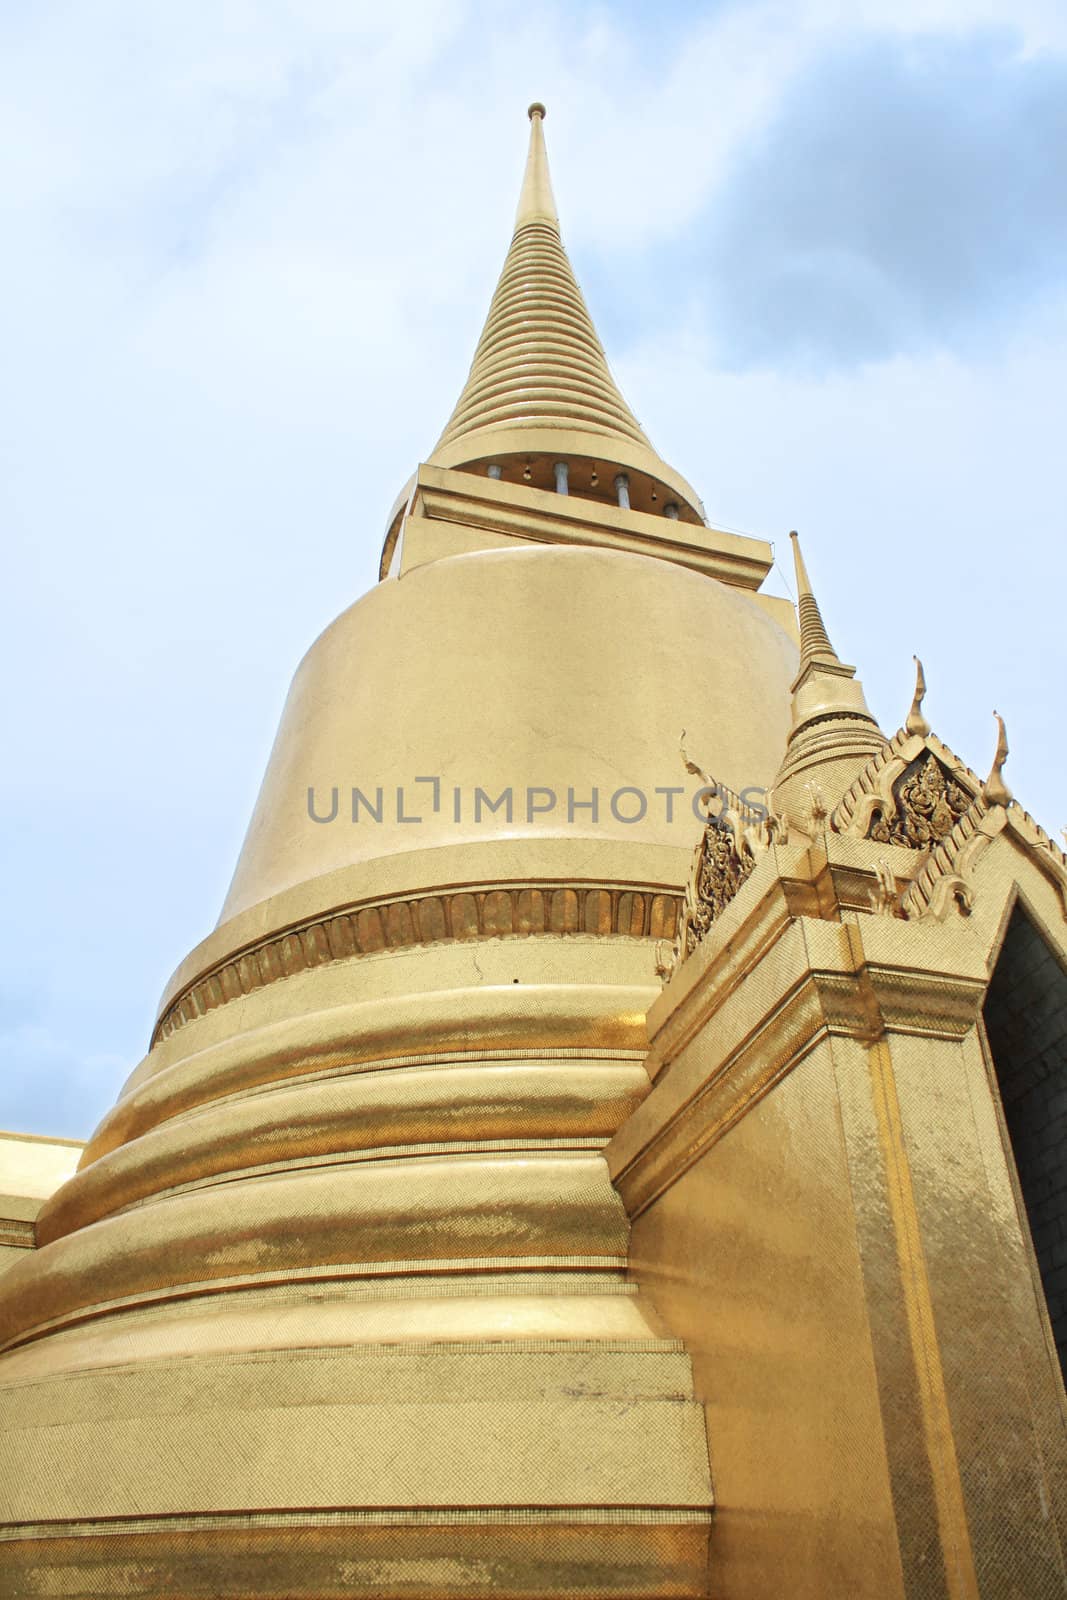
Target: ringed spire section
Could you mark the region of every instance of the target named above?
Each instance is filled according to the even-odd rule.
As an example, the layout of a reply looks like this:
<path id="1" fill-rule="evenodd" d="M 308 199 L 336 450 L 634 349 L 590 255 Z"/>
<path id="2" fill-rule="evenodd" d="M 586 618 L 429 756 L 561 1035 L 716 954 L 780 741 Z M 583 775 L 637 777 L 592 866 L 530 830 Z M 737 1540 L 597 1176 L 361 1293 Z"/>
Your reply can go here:
<path id="1" fill-rule="evenodd" d="M 774 790 L 775 806 L 802 826 L 817 800 L 816 789 L 824 804 L 834 805 L 865 761 L 885 748 L 887 741 L 870 711 L 855 667 L 841 661 L 829 638 L 800 547 L 798 533 L 791 532 L 797 588 L 801 662 L 792 686 L 792 726 Z"/>
<path id="2" fill-rule="evenodd" d="M 689 484 L 659 457 L 616 384 L 561 239 L 544 138 L 545 106 L 535 102 L 530 108 L 530 142 L 513 237 L 464 388 L 428 464 L 488 473 L 492 477 L 572 494 L 693 523 L 705 523 L 701 502 Z"/>

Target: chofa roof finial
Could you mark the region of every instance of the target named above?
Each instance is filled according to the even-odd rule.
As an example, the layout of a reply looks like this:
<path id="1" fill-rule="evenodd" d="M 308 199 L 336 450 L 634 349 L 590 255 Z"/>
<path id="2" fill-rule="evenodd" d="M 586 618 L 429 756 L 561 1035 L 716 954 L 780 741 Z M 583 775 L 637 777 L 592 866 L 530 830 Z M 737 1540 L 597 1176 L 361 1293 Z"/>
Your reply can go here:
<path id="1" fill-rule="evenodd" d="M 1007 807 L 1013 797 L 1002 776 L 1002 770 L 1009 753 L 1009 749 L 1004 720 L 998 713 L 994 712 L 998 727 L 998 739 L 991 771 L 982 788 L 982 797 L 987 805 Z"/>
<path id="2" fill-rule="evenodd" d="M 927 687 L 922 663 L 918 656 L 913 656 L 916 666 L 916 684 L 913 702 L 905 723 L 905 730 L 910 735 L 917 735 L 925 738 L 931 731 L 930 725 L 921 710 Z"/>

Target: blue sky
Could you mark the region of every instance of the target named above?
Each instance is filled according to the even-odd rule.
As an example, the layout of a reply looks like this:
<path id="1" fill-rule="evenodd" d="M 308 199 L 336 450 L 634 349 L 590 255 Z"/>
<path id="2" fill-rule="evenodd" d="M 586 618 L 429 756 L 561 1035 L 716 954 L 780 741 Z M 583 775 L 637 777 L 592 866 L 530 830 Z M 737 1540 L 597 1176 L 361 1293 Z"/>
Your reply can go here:
<path id="1" fill-rule="evenodd" d="M 983 771 L 993 747 L 993 706 L 1008 718 L 1014 792 L 1054 833 L 1066 823 L 1063 392 L 1067 337 L 1067 11 L 1058 0 L 943 0 L 584 6 L 299 0 L 99 0 L 0 8 L 1 195 L 7 244 L 0 260 L 3 623 L 7 758 L 0 782 L 5 908 L 0 985 L 0 1126 L 85 1137 L 141 1055 L 165 977 L 216 921 L 293 668 L 316 632 L 374 580 L 386 512 L 416 461 L 429 452 L 460 388 L 508 240 L 532 98 L 548 102 L 546 130 L 566 241 L 625 394 L 661 451 L 699 487 L 712 520 L 777 540 L 799 526 L 833 639 L 860 671 L 882 725 L 896 727 L 910 699 L 912 650 L 926 661 L 929 713 L 939 734 Z"/>

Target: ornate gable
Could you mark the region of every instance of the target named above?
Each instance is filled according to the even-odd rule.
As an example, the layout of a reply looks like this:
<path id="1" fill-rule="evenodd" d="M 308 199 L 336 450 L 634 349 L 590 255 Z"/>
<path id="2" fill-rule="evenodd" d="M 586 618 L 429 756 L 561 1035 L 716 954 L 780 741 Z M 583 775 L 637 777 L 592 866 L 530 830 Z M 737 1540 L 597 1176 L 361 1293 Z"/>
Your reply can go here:
<path id="1" fill-rule="evenodd" d="M 743 837 L 739 837 L 732 827 L 716 818 L 709 818 L 694 858 L 694 865 L 686 895 L 682 927 L 685 954 L 689 954 L 705 936 L 713 923 L 734 897 L 755 866 L 755 858 Z"/>
<path id="2" fill-rule="evenodd" d="M 831 831 L 854 837 L 921 850 L 931 848 L 948 835 L 979 794 L 983 785 L 977 775 L 931 732 L 921 735 L 901 728 L 882 752 L 870 759 L 834 809 L 830 821 Z"/>
<path id="3" fill-rule="evenodd" d="M 968 914 L 975 899 L 971 875 L 978 860 L 989 844 L 1001 834 L 1011 839 L 1040 872 L 1057 887 L 1067 917 L 1067 855 L 1014 799 L 990 804 L 984 795 L 977 797 L 933 851 L 900 898 L 901 913 L 909 920 L 926 919 L 944 920 L 953 906 Z"/>
<path id="4" fill-rule="evenodd" d="M 867 836 L 874 841 L 917 849 L 930 848 L 949 833 L 968 808 L 971 798 L 942 763 L 930 751 L 924 751 L 903 771 L 892 787 L 893 806 L 873 813 Z"/>
<path id="5" fill-rule="evenodd" d="M 715 815 L 708 810 L 706 824 L 695 851 L 686 890 L 679 934 L 668 961 L 661 962 L 661 974 L 666 975 L 678 962 L 693 952 L 750 876 L 760 854 L 767 850 L 775 838 L 784 839 L 787 830 L 783 820 L 746 804 L 734 791 L 714 780 L 686 759 L 683 749 L 683 758 L 689 771 L 703 778 L 710 798 L 718 797 L 723 808 Z"/>

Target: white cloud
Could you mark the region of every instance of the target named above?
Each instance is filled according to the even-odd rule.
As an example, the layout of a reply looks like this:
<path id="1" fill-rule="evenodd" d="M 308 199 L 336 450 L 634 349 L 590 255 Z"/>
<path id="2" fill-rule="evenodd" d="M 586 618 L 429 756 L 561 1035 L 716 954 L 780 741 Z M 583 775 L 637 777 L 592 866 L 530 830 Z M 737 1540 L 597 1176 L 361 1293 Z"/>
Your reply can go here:
<path id="1" fill-rule="evenodd" d="M 802 0 L 798 10 L 806 26 L 829 31 L 881 31 L 911 36 L 950 34 L 965 35 L 981 30 L 1002 29 L 1018 36 L 1021 50 L 1027 53 L 1067 50 L 1067 17 L 1059 0 Z"/>

